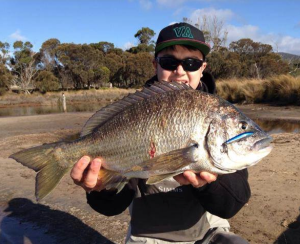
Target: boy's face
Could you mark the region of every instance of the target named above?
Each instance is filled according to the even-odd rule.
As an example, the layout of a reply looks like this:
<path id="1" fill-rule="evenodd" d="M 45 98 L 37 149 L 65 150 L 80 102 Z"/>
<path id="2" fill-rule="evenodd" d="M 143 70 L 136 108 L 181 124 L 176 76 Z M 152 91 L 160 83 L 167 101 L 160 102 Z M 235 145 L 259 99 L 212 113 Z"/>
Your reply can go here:
<path id="1" fill-rule="evenodd" d="M 154 61 L 154 65 L 158 79 L 158 81 L 179 82 L 184 83 L 190 85 L 194 89 L 196 89 L 200 82 L 200 78 L 202 77 L 202 73 L 206 66 L 205 61 L 203 64 L 198 70 L 192 72 L 183 70 L 182 65 L 179 65 L 176 70 L 171 71 L 163 69 L 160 64 Z M 157 57 L 173 57 L 177 59 L 182 60 L 188 58 L 193 58 L 203 60 L 203 54 L 198 50 L 189 50 L 184 47 L 176 44 L 174 50 L 163 50 L 159 53 Z"/>

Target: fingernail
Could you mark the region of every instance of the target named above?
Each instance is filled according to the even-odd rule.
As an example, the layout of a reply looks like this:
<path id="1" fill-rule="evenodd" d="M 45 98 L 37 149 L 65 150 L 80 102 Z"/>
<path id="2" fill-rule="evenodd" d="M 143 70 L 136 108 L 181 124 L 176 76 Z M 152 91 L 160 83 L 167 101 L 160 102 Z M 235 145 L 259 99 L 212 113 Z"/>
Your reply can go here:
<path id="1" fill-rule="evenodd" d="M 93 160 L 93 164 L 98 167 L 101 163 L 100 159 L 96 158 Z"/>
<path id="2" fill-rule="evenodd" d="M 88 163 L 90 161 L 90 157 L 88 156 L 84 156 L 83 155 L 82 160 L 84 160 L 85 163 Z"/>

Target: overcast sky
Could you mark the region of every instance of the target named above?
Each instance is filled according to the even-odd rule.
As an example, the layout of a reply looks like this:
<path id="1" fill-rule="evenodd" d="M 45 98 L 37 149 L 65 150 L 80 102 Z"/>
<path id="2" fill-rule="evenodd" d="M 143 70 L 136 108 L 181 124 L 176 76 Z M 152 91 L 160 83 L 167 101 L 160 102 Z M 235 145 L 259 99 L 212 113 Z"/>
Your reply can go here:
<path id="1" fill-rule="evenodd" d="M 85 43 L 92 43 L 106 41 L 114 43 L 116 47 L 125 49 L 137 44 L 137 40 L 133 35 L 143 27 L 149 27 L 156 32 L 155 40 L 161 28 L 175 22 L 181 22 L 184 16 L 196 22 L 204 15 L 208 17 L 215 16 L 224 22 L 224 27 L 228 32 L 228 39 L 227 44 L 242 38 L 250 38 L 255 41 L 272 45 L 275 51 L 292 53 L 300 55 L 300 0 L 294 0 L 214 0 L 0 0 L 1 11 L 0 18 L 0 41 L 12 43 L 17 40 L 30 41 L 34 46 L 34 50 L 38 51 L 44 41 L 50 38 L 57 38 L 62 42 Z"/>

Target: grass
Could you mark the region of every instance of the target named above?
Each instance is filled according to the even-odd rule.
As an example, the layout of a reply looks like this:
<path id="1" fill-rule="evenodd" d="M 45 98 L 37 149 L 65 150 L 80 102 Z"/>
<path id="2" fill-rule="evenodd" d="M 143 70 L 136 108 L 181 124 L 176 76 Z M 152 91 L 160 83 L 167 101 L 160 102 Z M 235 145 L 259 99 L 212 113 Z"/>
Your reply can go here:
<path id="1" fill-rule="evenodd" d="M 221 80 L 217 81 L 217 94 L 226 100 L 233 103 L 270 103 L 278 105 L 296 105 L 300 106 L 300 76 L 296 77 L 288 75 L 282 75 L 263 80 L 253 79 L 241 79 Z M 64 92 L 68 104 L 87 104 L 91 103 L 103 106 L 118 100 L 126 95 L 135 91 L 135 89 L 124 89 L 113 88 L 109 89 L 101 89 L 97 90 L 93 89 L 88 90 L 68 91 Z M 8 92 L 0 97 L 0 107 L 21 106 L 43 106 L 56 105 L 61 104 L 62 92 L 49 92 L 43 95 L 37 92 L 29 95 Z"/>
<path id="2" fill-rule="evenodd" d="M 92 103 L 107 104 L 119 99 L 130 93 L 134 93 L 135 89 L 124 89 L 113 88 L 109 89 L 101 89 L 97 90 L 93 89 L 88 90 L 68 91 L 64 91 L 65 96 L 68 103 Z M 0 97 L 0 107 L 15 106 L 24 106 L 28 105 L 35 106 L 43 106 L 56 105 L 61 103 L 62 95 L 63 92 L 49 92 L 45 94 L 41 94 L 37 92 L 28 95 L 22 94 L 18 94 L 9 92 L 4 95 Z"/>
<path id="3" fill-rule="evenodd" d="M 227 100 L 233 103 L 273 103 L 279 105 L 300 105 L 300 77 L 295 77 L 288 75 L 283 75 L 279 76 L 273 77 L 263 80 L 252 79 L 248 80 L 242 79 L 221 80 L 217 82 L 217 91 L 218 95 Z"/>

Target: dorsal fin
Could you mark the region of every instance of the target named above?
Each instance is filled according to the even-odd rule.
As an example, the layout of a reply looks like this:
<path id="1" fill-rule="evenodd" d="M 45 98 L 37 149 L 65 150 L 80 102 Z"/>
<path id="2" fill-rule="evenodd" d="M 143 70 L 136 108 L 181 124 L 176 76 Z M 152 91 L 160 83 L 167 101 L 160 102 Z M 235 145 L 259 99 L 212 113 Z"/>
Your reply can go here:
<path id="1" fill-rule="evenodd" d="M 92 133 L 96 128 L 101 126 L 113 117 L 119 113 L 125 110 L 129 107 L 138 102 L 160 94 L 176 90 L 181 90 L 192 89 L 188 85 L 176 83 L 177 82 L 169 82 L 163 81 L 161 82 L 156 82 L 149 87 L 144 87 L 141 91 L 137 91 L 134 93 L 130 94 L 119 100 L 101 109 L 94 114 L 86 123 L 82 131 L 80 136 L 82 137 Z"/>

